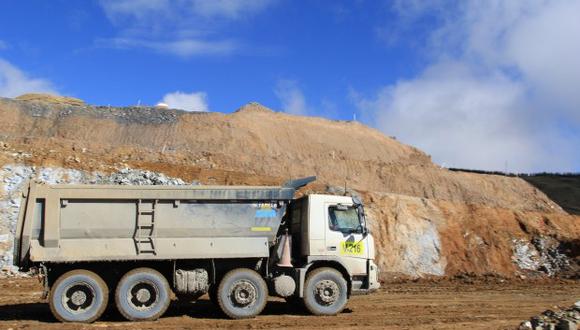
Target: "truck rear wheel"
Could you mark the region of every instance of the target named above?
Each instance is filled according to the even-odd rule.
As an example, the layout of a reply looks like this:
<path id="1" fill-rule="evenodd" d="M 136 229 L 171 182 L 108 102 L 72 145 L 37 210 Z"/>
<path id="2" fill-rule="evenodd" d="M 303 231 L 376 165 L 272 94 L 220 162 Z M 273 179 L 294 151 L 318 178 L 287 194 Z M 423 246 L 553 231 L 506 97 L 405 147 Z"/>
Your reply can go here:
<path id="1" fill-rule="evenodd" d="M 150 268 L 138 268 L 128 272 L 123 276 L 118 285 L 115 294 L 116 305 L 120 313 L 127 319 L 133 321 L 142 321 L 155 320 L 162 316 L 167 309 L 170 303 L 170 288 L 166 279 L 162 274 L 155 270 Z"/>
<path id="2" fill-rule="evenodd" d="M 229 317 L 234 319 L 249 318 L 254 317 L 262 312 L 267 302 L 268 294 L 268 288 L 262 277 L 256 272 L 249 269 L 239 268 L 231 271 L 226 274 L 221 281 L 218 288 L 217 297 L 218 303 L 222 311 Z"/>
<path id="3" fill-rule="evenodd" d="M 59 320 L 63 322 L 77 322 L 90 323 L 96 321 L 103 313 L 107 307 L 109 292 L 107 285 L 96 273 L 86 270 L 74 270 L 61 275 L 57 280 L 52 287 L 49 298 L 49 303 L 52 314 Z"/>
<path id="4" fill-rule="evenodd" d="M 341 273 L 332 268 L 324 267 L 315 270 L 308 274 L 305 286 L 304 297 L 304 303 L 307 309 L 314 315 L 335 315 L 341 312 L 347 304 L 347 283 Z"/>

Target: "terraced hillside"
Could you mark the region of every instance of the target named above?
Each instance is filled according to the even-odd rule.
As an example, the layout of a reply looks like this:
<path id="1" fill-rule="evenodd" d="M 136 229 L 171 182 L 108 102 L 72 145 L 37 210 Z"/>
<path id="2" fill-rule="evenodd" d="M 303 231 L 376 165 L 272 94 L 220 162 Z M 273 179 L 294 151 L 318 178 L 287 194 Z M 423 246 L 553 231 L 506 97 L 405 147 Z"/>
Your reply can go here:
<path id="1" fill-rule="evenodd" d="M 362 195 L 369 208 L 378 247 L 378 258 L 384 274 L 403 274 L 412 276 L 443 275 L 471 272 L 478 274 L 493 273 L 509 276 L 574 273 L 577 262 L 569 250 L 575 248 L 580 234 L 579 218 L 568 214 L 541 191 L 520 178 L 452 172 L 433 164 L 428 155 L 417 149 L 403 144 L 357 122 L 334 121 L 318 118 L 295 116 L 277 112 L 255 103 L 249 104 L 230 114 L 214 113 L 192 113 L 148 107 L 107 107 L 87 105 L 78 100 L 37 96 L 20 99 L 0 99 L 0 177 L 5 205 L 11 205 L 19 185 L 6 185 L 15 174 L 6 168 L 19 168 L 23 174 L 58 173 L 61 182 L 89 182 L 96 175 L 106 176 L 125 168 L 155 171 L 170 177 L 207 184 L 278 184 L 290 178 L 317 175 L 319 179 L 309 190 L 339 192 L 346 182 L 349 188 Z M 7 219 L 0 218 L 0 235 L 6 235 L 0 247 L 7 251 L 11 243 L 11 228 Z"/>

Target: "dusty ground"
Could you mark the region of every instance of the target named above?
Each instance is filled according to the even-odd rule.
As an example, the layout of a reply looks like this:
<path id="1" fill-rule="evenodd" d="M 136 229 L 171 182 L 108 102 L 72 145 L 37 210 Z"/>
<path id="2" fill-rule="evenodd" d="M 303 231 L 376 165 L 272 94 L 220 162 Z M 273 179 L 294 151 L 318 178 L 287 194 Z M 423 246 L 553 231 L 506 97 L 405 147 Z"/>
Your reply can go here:
<path id="1" fill-rule="evenodd" d="M 164 317 L 157 322 L 134 323 L 124 322 L 116 312 L 110 311 L 101 321 L 91 325 L 63 324 L 54 321 L 48 307 L 40 298 L 41 287 L 35 279 L 1 279 L 0 284 L 0 329 L 18 328 L 39 329 L 92 329 L 108 327 L 122 329 L 160 329 L 215 328 L 296 328 L 309 329 L 314 327 L 327 328 L 359 328 L 490 329 L 515 329 L 521 321 L 557 305 L 568 306 L 580 299 L 580 282 L 500 282 L 471 284 L 444 281 L 437 283 L 422 282 L 384 285 L 384 289 L 374 295 L 353 297 L 345 311 L 337 317 L 314 317 L 277 299 L 272 299 L 263 314 L 252 320 L 226 320 L 211 303 L 203 298 L 194 304 L 174 303 Z"/>

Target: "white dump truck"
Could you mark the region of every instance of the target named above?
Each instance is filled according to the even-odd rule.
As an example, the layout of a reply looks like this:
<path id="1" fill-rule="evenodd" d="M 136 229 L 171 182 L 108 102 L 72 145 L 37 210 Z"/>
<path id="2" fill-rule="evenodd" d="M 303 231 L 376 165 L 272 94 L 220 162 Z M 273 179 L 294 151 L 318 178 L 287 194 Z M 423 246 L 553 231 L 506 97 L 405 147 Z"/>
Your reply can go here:
<path id="1" fill-rule="evenodd" d="M 302 303 L 315 315 L 333 315 L 342 311 L 351 295 L 369 293 L 379 288 L 377 265 L 373 261 L 375 255 L 373 238 L 367 229 L 362 202 L 352 197 L 314 194 L 295 199 L 295 191 L 315 179 L 311 177 L 288 182 L 280 187 L 258 186 L 137 186 L 89 185 L 48 185 L 31 182 L 23 195 L 14 244 L 14 263 L 23 271 L 37 269 L 41 277 L 52 313 L 60 321 L 91 322 L 98 320 L 111 300 L 127 320 L 153 320 L 161 317 L 174 297 L 191 300 L 206 294 L 229 318 L 250 318 L 262 313 L 269 295 L 286 298 L 289 303 Z"/>

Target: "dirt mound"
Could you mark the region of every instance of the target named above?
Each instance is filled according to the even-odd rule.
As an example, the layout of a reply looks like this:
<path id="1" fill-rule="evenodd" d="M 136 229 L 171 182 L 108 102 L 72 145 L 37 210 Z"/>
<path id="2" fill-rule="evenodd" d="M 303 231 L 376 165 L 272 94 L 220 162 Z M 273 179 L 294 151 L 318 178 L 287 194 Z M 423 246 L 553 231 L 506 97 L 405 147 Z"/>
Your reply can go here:
<path id="1" fill-rule="evenodd" d="M 79 99 L 71 97 L 60 96 L 56 95 L 35 93 L 24 94 L 19 96 L 14 99 L 24 101 L 31 101 L 49 103 L 55 104 L 77 106 L 81 106 L 85 105 L 85 102 Z"/>
<path id="2" fill-rule="evenodd" d="M 377 250 L 384 252 L 378 255 L 378 263 L 382 270 L 394 274 L 412 274 L 418 276 L 441 275 L 455 275 L 467 272 L 478 274 L 487 274 L 509 277 L 533 278 L 558 275 L 576 278 L 580 264 L 578 257 L 578 237 L 580 237 L 580 218 L 560 213 L 548 213 L 524 211 L 486 206 L 420 198 L 375 192 L 364 195 L 371 221 L 371 228 L 377 244 Z M 383 274 L 388 278 L 392 274 Z"/>
<path id="3" fill-rule="evenodd" d="M 415 148 L 403 144 L 357 122 L 345 121 L 332 121 L 320 118 L 295 116 L 272 111 L 256 103 L 248 104 L 232 114 L 210 113 L 191 113 L 175 110 L 160 110 L 149 107 L 134 107 L 126 108 L 56 105 L 39 106 L 15 100 L 0 99 L 0 110 L 4 119 L 0 124 L 1 137 L 20 151 L 30 153 L 32 159 L 40 158 L 60 166 L 70 157 L 94 163 L 160 163 L 172 165 L 185 165 L 207 170 L 217 169 L 237 173 L 274 177 L 282 180 L 292 177 L 318 175 L 320 183 L 343 187 L 346 179 L 350 188 L 367 191 L 387 192 L 425 198 L 462 202 L 529 211 L 562 212 L 560 208 L 537 189 L 518 178 L 450 172 L 433 164 L 429 156 Z M 86 150 L 82 156 L 74 150 Z M 47 156 L 47 150 L 55 150 Z"/>
<path id="4" fill-rule="evenodd" d="M 190 182 L 195 180 L 203 184 L 279 184 L 290 178 L 317 175 L 318 181 L 307 188 L 313 191 L 337 191 L 346 184 L 362 195 L 368 206 L 377 243 L 379 262 L 384 273 L 403 274 L 412 276 L 451 275 L 466 273 L 530 276 L 560 274 L 576 267 L 579 260 L 565 248 L 580 238 L 580 218 L 569 215 L 539 190 L 519 178 L 448 171 L 433 164 L 429 156 L 417 149 L 401 143 L 357 122 L 297 116 L 276 112 L 256 103 L 245 105 L 232 114 L 188 112 L 150 107 L 101 107 L 24 101 L 0 98 L 0 166 L 8 164 L 79 170 L 83 173 L 113 173 L 125 167 L 154 171 Z"/>

